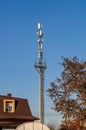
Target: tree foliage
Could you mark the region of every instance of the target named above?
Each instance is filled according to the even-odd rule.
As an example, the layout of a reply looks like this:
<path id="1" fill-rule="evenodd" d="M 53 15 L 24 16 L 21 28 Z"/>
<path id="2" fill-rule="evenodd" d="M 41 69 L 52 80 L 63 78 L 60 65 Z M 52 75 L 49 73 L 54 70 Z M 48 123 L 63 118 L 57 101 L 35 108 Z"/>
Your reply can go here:
<path id="1" fill-rule="evenodd" d="M 56 77 L 56 82 L 52 82 L 49 89 L 47 90 L 48 94 L 51 98 L 54 104 L 54 108 L 57 112 L 61 112 L 62 115 L 63 113 L 63 117 L 78 118 L 82 118 L 82 119 L 86 118 L 86 61 L 78 61 L 80 60 L 76 57 L 71 58 L 73 59 L 65 58 L 63 58 L 63 62 L 60 64 L 63 66 L 63 70 L 61 74 L 61 78 Z"/>

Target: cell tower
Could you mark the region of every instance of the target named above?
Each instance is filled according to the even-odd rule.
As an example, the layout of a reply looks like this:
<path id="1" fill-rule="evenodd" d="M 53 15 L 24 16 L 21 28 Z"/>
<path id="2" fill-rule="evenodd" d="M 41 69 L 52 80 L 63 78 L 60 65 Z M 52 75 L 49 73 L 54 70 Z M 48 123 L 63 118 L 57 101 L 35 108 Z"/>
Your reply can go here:
<path id="1" fill-rule="evenodd" d="M 46 68 L 46 64 L 43 63 L 43 51 L 42 53 L 43 49 L 42 51 L 43 38 L 42 40 L 43 35 L 42 28 L 42 24 L 40 23 L 38 23 L 38 33 L 37 31 L 38 37 L 38 64 L 37 62 L 34 66 L 39 74 L 39 113 L 40 123 L 44 123 L 44 72 L 47 67 Z"/>

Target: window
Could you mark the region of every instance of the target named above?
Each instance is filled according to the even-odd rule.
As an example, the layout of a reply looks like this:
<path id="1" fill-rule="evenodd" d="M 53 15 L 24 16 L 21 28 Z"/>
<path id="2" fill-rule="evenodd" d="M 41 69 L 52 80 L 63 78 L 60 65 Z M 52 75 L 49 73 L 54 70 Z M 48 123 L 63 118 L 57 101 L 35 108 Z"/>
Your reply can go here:
<path id="1" fill-rule="evenodd" d="M 8 113 L 15 112 L 15 101 L 13 100 L 8 99 L 6 100 L 5 98 L 4 103 L 4 112 L 10 112 Z"/>

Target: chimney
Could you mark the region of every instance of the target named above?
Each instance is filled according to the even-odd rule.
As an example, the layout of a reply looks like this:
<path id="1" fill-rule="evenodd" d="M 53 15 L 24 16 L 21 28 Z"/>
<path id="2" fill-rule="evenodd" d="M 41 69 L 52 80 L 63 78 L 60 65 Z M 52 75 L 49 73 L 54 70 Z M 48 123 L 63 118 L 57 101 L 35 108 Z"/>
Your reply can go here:
<path id="1" fill-rule="evenodd" d="M 10 93 L 7 94 L 8 97 L 12 97 L 12 94 Z"/>

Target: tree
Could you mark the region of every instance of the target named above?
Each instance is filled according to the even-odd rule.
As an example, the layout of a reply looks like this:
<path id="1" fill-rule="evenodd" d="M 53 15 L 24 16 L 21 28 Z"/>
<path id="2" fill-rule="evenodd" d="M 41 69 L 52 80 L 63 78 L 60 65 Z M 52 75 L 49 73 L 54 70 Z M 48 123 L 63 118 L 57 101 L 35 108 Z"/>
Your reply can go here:
<path id="1" fill-rule="evenodd" d="M 73 57 L 72 59 L 67 58 L 63 58 L 63 62 L 60 64 L 63 66 L 63 70 L 61 74 L 61 78 L 56 77 L 56 82 L 52 82 L 50 86 L 51 86 L 47 91 L 54 104 L 54 108 L 57 112 L 61 112 L 62 115 L 63 113 L 63 118 L 65 118 L 65 123 L 71 122 L 70 121 L 70 119 L 79 118 L 86 119 L 86 61 L 81 61 L 81 63 L 77 57 Z"/>

